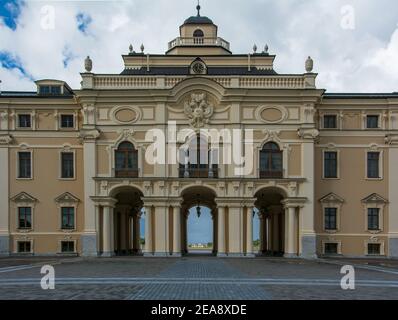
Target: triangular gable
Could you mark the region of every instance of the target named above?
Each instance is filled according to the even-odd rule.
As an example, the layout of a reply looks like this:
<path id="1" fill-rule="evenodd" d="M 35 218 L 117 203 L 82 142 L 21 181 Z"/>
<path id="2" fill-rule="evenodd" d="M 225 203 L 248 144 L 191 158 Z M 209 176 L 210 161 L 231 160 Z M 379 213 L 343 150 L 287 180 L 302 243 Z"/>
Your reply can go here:
<path id="1" fill-rule="evenodd" d="M 374 193 L 370 195 L 362 200 L 363 203 L 386 203 L 389 201 L 384 198 L 376 193 Z"/>
<path id="2" fill-rule="evenodd" d="M 330 193 L 319 200 L 322 203 L 344 203 L 344 199 L 332 192 L 333 193 Z"/>
<path id="3" fill-rule="evenodd" d="M 22 192 L 11 198 L 12 201 L 17 203 L 20 202 L 36 202 L 37 200 L 37 199 L 30 195 L 25 192 Z"/>
<path id="4" fill-rule="evenodd" d="M 73 195 L 68 192 L 66 192 L 59 196 L 55 199 L 55 202 L 60 203 L 75 203 L 81 201 Z"/>

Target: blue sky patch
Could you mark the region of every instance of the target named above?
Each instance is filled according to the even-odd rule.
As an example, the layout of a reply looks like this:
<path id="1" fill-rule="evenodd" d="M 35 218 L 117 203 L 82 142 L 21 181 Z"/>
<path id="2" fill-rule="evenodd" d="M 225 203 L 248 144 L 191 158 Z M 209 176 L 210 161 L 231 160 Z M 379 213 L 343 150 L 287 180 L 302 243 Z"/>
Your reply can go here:
<path id="1" fill-rule="evenodd" d="M 74 55 L 69 46 L 65 46 L 62 53 L 63 57 L 63 64 L 64 68 L 67 68 L 70 62 L 78 56 Z"/>
<path id="2" fill-rule="evenodd" d="M 88 34 L 88 30 L 90 23 L 91 25 L 92 20 L 91 16 L 83 12 L 81 12 L 76 15 L 77 26 L 79 31 L 86 35 Z"/>
<path id="3" fill-rule="evenodd" d="M 32 76 L 25 70 L 19 58 L 14 56 L 9 52 L 5 51 L 0 51 L 0 66 L 6 69 L 11 70 L 16 69 L 22 73 L 25 77 L 33 81 L 34 80 Z"/>
<path id="4" fill-rule="evenodd" d="M 21 12 L 21 8 L 23 5 L 23 1 L 21 0 L 11 0 L 7 1 L 1 1 L 0 8 L 0 15 L 1 19 L 7 27 L 13 30 L 16 30 L 17 26 L 17 21 L 19 16 Z"/>

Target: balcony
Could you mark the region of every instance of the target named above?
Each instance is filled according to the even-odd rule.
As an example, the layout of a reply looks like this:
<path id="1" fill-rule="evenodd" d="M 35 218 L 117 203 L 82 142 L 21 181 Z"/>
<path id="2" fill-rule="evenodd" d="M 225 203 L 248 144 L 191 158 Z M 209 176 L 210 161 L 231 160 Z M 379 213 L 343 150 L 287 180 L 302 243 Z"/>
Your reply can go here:
<path id="1" fill-rule="evenodd" d="M 187 38 L 179 37 L 169 42 L 168 46 L 169 50 L 170 50 L 176 47 L 187 46 L 217 46 L 222 47 L 227 50 L 230 51 L 230 43 L 225 40 L 219 37 L 215 38 L 211 38 L 195 37 Z"/>
<path id="2" fill-rule="evenodd" d="M 218 167 L 208 168 L 196 168 L 190 167 L 192 168 L 186 168 L 183 167 L 179 168 L 179 178 L 218 178 Z"/>
<path id="3" fill-rule="evenodd" d="M 279 171 L 263 170 L 259 170 L 259 178 L 262 179 L 283 179 L 283 171 Z"/>
<path id="4" fill-rule="evenodd" d="M 139 170 L 125 170 L 115 169 L 115 177 L 118 178 L 138 178 L 139 176 Z"/>

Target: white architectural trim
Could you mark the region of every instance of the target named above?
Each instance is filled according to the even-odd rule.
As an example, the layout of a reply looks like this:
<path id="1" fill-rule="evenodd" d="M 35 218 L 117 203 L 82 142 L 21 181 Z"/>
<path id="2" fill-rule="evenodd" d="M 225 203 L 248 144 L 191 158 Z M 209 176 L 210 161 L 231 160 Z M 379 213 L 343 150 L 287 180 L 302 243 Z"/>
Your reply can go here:
<path id="1" fill-rule="evenodd" d="M 340 150 L 336 149 L 334 146 L 330 145 L 327 147 L 330 149 L 326 149 L 322 150 L 322 179 L 327 180 L 340 180 Z M 329 178 L 325 177 L 325 153 L 328 152 L 333 152 L 337 154 L 336 160 L 337 164 L 336 172 L 337 176 L 334 178 Z"/>
<path id="2" fill-rule="evenodd" d="M 377 144 L 373 144 L 367 147 L 369 148 L 365 150 L 365 180 L 374 181 L 379 181 L 384 179 L 384 172 L 383 168 L 384 160 L 384 151 L 379 148 Z M 378 152 L 379 154 L 379 177 L 377 178 L 369 178 L 368 175 L 368 153 L 376 153 Z"/>
<path id="3" fill-rule="evenodd" d="M 64 149 L 60 150 L 59 151 L 59 163 L 58 176 L 58 180 L 67 181 L 74 181 L 77 179 L 76 172 L 76 166 L 77 168 L 76 161 L 76 151 L 72 149 L 68 146 L 64 146 Z M 72 153 L 73 155 L 73 177 L 71 178 L 63 178 L 62 175 L 62 154 L 64 153 Z"/>
<path id="4" fill-rule="evenodd" d="M 16 154 L 16 158 L 17 162 L 15 168 L 16 166 L 16 179 L 19 180 L 34 180 L 34 160 L 33 162 L 34 153 L 33 149 L 27 146 L 23 146 L 21 145 Z M 23 178 L 19 177 L 20 169 L 20 163 L 19 154 L 22 153 L 26 153 L 30 153 L 31 172 L 31 176 L 28 178 Z"/>

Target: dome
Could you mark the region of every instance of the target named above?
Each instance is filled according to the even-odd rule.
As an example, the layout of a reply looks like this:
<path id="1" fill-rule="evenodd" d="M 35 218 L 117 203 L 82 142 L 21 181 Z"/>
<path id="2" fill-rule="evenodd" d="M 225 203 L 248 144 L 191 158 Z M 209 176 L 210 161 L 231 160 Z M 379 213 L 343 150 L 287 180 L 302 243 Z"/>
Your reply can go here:
<path id="1" fill-rule="evenodd" d="M 213 21 L 207 17 L 203 16 L 191 16 L 191 17 L 186 20 L 185 20 L 184 24 L 213 24 Z"/>

